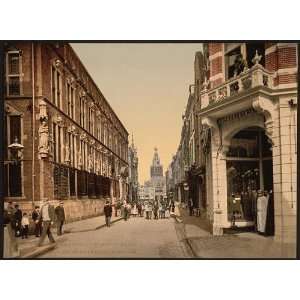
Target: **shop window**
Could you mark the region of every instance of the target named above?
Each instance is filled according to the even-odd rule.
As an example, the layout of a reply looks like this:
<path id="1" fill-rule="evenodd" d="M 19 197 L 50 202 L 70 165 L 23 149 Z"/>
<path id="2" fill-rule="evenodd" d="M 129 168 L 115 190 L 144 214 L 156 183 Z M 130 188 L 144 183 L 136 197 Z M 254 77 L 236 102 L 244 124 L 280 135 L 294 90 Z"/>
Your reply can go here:
<path id="1" fill-rule="evenodd" d="M 6 66 L 6 72 L 7 88 L 7 92 L 8 96 L 17 96 L 21 94 L 21 56 L 19 51 L 10 51 L 7 53 Z"/>

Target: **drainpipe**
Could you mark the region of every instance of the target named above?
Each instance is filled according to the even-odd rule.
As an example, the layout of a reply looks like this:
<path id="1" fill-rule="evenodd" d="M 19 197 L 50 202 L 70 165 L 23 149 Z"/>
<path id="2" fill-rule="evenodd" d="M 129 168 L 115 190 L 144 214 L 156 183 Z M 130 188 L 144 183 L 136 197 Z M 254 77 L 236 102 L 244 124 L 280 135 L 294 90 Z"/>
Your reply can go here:
<path id="1" fill-rule="evenodd" d="M 5 177 L 4 170 L 4 142 L 3 144 L 5 134 L 4 131 L 4 125 L 0 126 L 0 142 L 1 140 L 0 147 L 0 217 L 0 253 L 0 258 L 3 258 L 4 254 L 4 249 L 3 245 L 4 237 L 4 227 L 3 220 L 2 216 L 4 215 L 4 175 Z M 4 110 L 5 112 L 4 106 L 5 108 L 4 93 L 4 63 L 5 59 L 4 42 L 0 43 L 0 60 L 2 64 L 0 62 L 0 120 L 4 120 L 5 114 Z"/>
<path id="2" fill-rule="evenodd" d="M 32 81 L 32 205 L 33 209 L 35 205 L 35 157 L 35 83 L 34 56 L 35 56 L 34 51 L 34 43 L 32 43 L 31 46 L 31 55 Z"/>
<path id="3" fill-rule="evenodd" d="M 297 209 L 296 213 L 297 219 L 297 235 L 296 244 L 297 242 L 296 249 L 296 258 L 300 260 L 300 241 L 299 237 L 300 227 L 300 198 L 298 188 L 300 185 L 300 177 L 298 174 L 297 179 L 297 203 L 296 205 Z M 300 79 L 299 71 L 300 69 L 300 58 L 299 60 L 300 54 L 300 46 L 298 43 L 297 45 L 297 52 L 298 56 L 297 65 L 298 69 L 297 76 L 297 80 L 298 84 L 297 85 L 297 104 L 299 99 L 300 91 L 300 83 L 299 85 Z M 297 137 L 296 142 L 297 140 L 296 150 L 299 155 L 300 148 L 299 141 L 299 131 L 295 126 L 295 130 L 297 130 Z M 299 124 L 300 120 L 300 115 L 298 112 L 297 114 L 297 124 Z M 297 166 L 299 166 L 299 156 L 297 156 Z"/>

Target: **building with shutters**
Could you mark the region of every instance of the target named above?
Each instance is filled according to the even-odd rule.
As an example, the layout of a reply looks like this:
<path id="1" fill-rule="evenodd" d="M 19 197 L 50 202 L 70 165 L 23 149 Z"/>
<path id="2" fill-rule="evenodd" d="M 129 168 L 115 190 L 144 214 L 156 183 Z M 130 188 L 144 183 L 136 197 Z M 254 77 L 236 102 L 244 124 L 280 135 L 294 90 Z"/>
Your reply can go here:
<path id="1" fill-rule="evenodd" d="M 12 201 L 18 203 L 23 211 L 31 211 L 34 206 L 40 204 L 47 198 L 55 204 L 60 200 L 64 200 L 67 220 L 74 220 L 99 215 L 102 211 L 104 200 L 109 198 L 112 202 L 126 197 L 128 193 L 127 177 L 128 173 L 128 132 L 72 48 L 68 43 L 46 43 L 10 42 L 5 45 L 5 127 L 6 136 L 4 144 L 6 154 L 5 161 L 5 201 Z M 7 147 L 15 141 L 24 146 L 21 159 L 16 162 L 11 159 L 11 154 Z"/>

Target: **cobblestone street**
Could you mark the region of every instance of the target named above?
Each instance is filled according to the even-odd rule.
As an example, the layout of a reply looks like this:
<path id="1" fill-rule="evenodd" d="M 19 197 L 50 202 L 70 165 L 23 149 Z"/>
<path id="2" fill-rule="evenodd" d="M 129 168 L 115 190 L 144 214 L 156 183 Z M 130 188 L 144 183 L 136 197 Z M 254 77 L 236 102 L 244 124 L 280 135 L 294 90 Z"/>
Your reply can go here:
<path id="1" fill-rule="evenodd" d="M 59 258 L 61 257 L 68 258 L 123 258 L 186 258 L 190 255 L 184 243 L 176 232 L 174 219 L 147 220 L 139 217 L 134 218 L 132 217 L 126 222 L 122 220 L 114 224 L 109 228 L 103 228 L 96 230 L 66 234 L 58 240 L 56 249 L 39 257 L 42 258 Z M 96 217 L 93 222 L 97 222 Z M 70 223 L 68 227 L 73 226 Z M 91 225 L 91 220 L 88 221 Z"/>

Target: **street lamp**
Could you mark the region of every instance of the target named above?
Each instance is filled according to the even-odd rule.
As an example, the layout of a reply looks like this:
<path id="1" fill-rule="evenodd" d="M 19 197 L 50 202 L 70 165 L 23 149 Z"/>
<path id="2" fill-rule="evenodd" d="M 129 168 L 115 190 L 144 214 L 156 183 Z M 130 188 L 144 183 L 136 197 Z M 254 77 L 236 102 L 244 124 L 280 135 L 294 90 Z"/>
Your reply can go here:
<path id="1" fill-rule="evenodd" d="M 22 152 L 24 148 L 24 146 L 23 145 L 19 143 L 18 139 L 16 136 L 14 143 L 10 144 L 8 147 L 9 150 L 11 154 L 12 162 L 15 163 L 19 162 L 21 160 L 22 156 Z"/>

